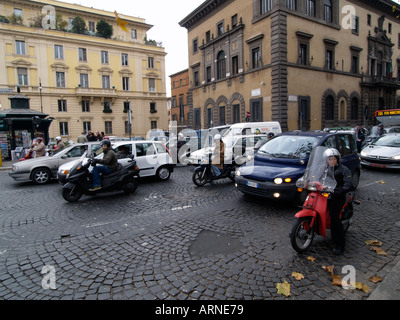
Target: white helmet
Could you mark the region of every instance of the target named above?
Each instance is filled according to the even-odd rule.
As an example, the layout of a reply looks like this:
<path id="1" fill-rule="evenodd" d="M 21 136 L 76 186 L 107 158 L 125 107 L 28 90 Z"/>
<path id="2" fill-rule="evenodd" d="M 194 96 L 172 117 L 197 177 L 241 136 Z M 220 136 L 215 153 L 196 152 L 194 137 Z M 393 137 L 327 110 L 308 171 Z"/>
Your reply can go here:
<path id="1" fill-rule="evenodd" d="M 221 139 L 221 135 L 220 134 L 217 134 L 214 136 L 214 140 L 220 140 Z"/>
<path id="2" fill-rule="evenodd" d="M 57 140 L 55 141 L 61 141 L 63 139 L 59 136 L 58 135 L 55 139 Z"/>
<path id="3" fill-rule="evenodd" d="M 328 148 L 328 149 L 324 151 L 323 157 L 328 160 L 329 157 L 335 156 L 337 158 L 338 162 L 340 161 L 341 157 L 341 156 L 337 149 L 333 148 Z"/>

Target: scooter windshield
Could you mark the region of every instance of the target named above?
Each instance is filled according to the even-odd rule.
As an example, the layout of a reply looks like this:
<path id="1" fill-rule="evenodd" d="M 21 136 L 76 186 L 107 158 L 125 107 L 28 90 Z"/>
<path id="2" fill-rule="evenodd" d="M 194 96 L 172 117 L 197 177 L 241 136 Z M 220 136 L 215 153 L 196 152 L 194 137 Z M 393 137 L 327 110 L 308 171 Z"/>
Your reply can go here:
<path id="1" fill-rule="evenodd" d="M 326 156 L 325 151 L 330 148 L 319 146 L 315 147 L 311 153 L 305 173 L 296 183 L 297 186 L 301 188 L 305 188 L 309 190 L 315 190 L 331 192 L 335 189 L 336 185 L 336 181 L 334 177 L 334 168 L 328 164 L 328 160 Z"/>

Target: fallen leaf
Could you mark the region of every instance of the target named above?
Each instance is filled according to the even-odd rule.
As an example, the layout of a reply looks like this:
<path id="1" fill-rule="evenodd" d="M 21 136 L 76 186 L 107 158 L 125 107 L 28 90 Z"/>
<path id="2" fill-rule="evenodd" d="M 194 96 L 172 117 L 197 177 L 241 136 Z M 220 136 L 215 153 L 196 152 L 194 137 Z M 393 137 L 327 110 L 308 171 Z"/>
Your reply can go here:
<path id="1" fill-rule="evenodd" d="M 332 282 L 331 284 L 333 285 L 342 286 L 342 280 L 340 276 L 336 275 L 333 275 L 332 273 Z"/>
<path id="2" fill-rule="evenodd" d="M 328 272 L 333 276 L 333 273 L 334 265 L 330 265 L 332 266 L 322 266 L 323 269 Z"/>
<path id="3" fill-rule="evenodd" d="M 382 246 L 384 244 L 380 241 L 375 239 L 373 240 L 368 240 L 364 242 L 368 245 Z"/>
<path id="4" fill-rule="evenodd" d="M 386 184 L 386 182 L 382 181 L 377 181 L 377 183 L 382 184 Z"/>
<path id="5" fill-rule="evenodd" d="M 378 276 L 370 276 L 372 277 L 368 278 L 368 280 L 374 283 L 377 283 L 382 281 L 382 278 Z"/>
<path id="6" fill-rule="evenodd" d="M 366 293 L 370 291 L 370 288 L 364 284 L 363 284 L 360 282 L 356 282 L 354 285 L 354 287 L 360 290 L 362 290 Z"/>
<path id="7" fill-rule="evenodd" d="M 383 250 L 380 248 L 374 246 L 369 249 L 374 251 L 379 255 L 387 255 L 387 253 Z"/>
<path id="8" fill-rule="evenodd" d="M 309 256 L 307 259 L 310 261 L 314 262 L 316 259 L 316 258 Z"/>
<path id="9" fill-rule="evenodd" d="M 293 276 L 296 280 L 300 281 L 298 280 L 304 279 L 304 275 L 300 273 L 296 272 L 292 272 L 292 278 Z"/>
<path id="10" fill-rule="evenodd" d="M 284 283 L 277 283 L 277 285 L 276 287 L 278 291 L 276 292 L 279 294 L 286 296 L 286 297 L 290 296 L 290 285 L 285 279 Z"/>

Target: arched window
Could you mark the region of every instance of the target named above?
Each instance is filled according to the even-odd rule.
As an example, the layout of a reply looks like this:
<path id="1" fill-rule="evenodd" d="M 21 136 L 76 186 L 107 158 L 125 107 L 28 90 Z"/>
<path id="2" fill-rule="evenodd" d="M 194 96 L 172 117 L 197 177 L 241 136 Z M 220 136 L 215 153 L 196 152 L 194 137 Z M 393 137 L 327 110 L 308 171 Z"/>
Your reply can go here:
<path id="1" fill-rule="evenodd" d="M 217 56 L 217 80 L 221 79 L 226 77 L 226 66 L 225 55 L 224 51 L 220 51 Z"/>
<path id="2" fill-rule="evenodd" d="M 334 98 L 330 95 L 326 97 L 325 104 L 325 119 L 328 120 L 334 120 Z"/>
<path id="3" fill-rule="evenodd" d="M 353 99 L 352 97 L 351 104 L 351 120 L 358 120 L 358 112 L 359 114 L 358 110 L 359 106 L 358 108 L 358 99 L 354 97 Z"/>
<path id="4" fill-rule="evenodd" d="M 344 98 L 340 100 L 339 105 L 339 120 L 346 120 L 346 116 L 347 110 L 346 101 Z"/>

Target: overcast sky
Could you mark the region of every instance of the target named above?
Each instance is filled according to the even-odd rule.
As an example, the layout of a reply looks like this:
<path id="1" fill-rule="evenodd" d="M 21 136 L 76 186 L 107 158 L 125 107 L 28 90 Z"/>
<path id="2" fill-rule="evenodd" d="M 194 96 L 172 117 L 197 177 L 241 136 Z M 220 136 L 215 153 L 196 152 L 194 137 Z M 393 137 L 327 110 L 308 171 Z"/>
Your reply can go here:
<path id="1" fill-rule="evenodd" d="M 180 27 L 178 23 L 204 2 L 206 0 L 133 0 L 129 1 L 123 0 L 60 0 L 63 2 L 78 4 L 85 6 L 112 12 L 116 11 L 122 14 L 145 19 L 145 22 L 153 26 L 147 33 L 147 38 L 159 42 L 161 42 L 167 53 L 166 58 L 166 82 L 167 96 L 170 97 L 170 80 L 169 76 L 182 70 L 188 68 L 187 39 L 187 29 Z"/>

